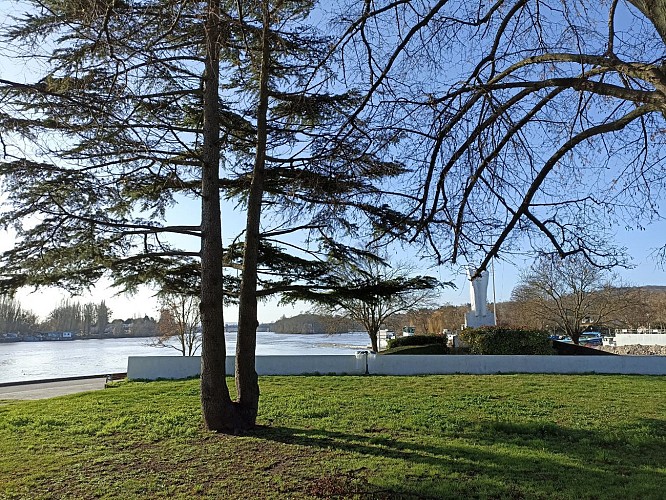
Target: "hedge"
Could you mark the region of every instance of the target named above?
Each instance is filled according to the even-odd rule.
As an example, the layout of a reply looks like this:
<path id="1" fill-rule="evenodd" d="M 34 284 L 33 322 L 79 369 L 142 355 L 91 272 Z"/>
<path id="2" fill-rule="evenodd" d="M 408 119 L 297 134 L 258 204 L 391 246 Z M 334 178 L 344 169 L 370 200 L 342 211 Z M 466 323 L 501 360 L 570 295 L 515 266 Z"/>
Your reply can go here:
<path id="1" fill-rule="evenodd" d="M 425 335 L 418 335 L 398 337 L 388 341 L 387 345 L 388 349 L 405 346 L 417 346 L 435 344 L 439 344 L 446 345 L 447 339 L 445 335 L 440 335 L 429 334 Z"/>
<path id="2" fill-rule="evenodd" d="M 517 355 L 521 354 L 538 355 L 544 355 L 555 354 L 547 332 L 535 330 L 514 329 L 499 327 L 482 327 L 474 329 L 465 329 L 460 334 L 458 338 L 469 345 L 469 353 L 474 354 L 497 355 Z"/>

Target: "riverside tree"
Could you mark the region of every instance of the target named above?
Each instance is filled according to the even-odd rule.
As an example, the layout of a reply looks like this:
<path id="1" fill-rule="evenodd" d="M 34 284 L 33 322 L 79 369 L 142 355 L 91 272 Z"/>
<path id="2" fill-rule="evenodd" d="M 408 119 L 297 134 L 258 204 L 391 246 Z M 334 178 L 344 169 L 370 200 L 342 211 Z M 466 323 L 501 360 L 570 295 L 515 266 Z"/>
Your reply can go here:
<path id="1" fill-rule="evenodd" d="M 368 333 L 373 351 L 379 351 L 378 336 L 382 324 L 395 315 L 417 307 L 428 307 L 436 302 L 437 289 L 443 285 L 431 276 L 413 276 L 407 265 L 392 265 L 372 254 L 352 260 L 348 258 L 342 260 L 332 259 L 329 274 L 326 278 L 327 284 L 316 287 L 305 288 L 283 294 L 286 301 L 302 300 L 316 304 L 328 314 L 345 317 L 361 324 Z"/>
<path id="2" fill-rule="evenodd" d="M 12 297 L 4 295 L 0 295 L 0 333 L 27 333 L 33 331 L 37 323 L 37 316 L 29 310 L 24 309 L 18 301 Z"/>
<path id="3" fill-rule="evenodd" d="M 300 230 L 341 254 L 353 250 L 334 241 L 334 230 L 352 233 L 365 226 L 355 223 L 351 213 L 367 212 L 371 223 L 380 223 L 387 209 L 376 201 L 379 191 L 372 182 L 402 172 L 400 164 L 379 161 L 368 151 L 367 139 L 357 125 L 348 136 L 335 135 L 356 97 L 350 92 L 334 93 L 333 73 L 327 67 L 330 43 L 307 24 L 313 2 L 277 1 L 238 2 L 157 0 L 139 3 L 52 1 L 38 2 L 3 32 L 4 49 L 40 60 L 42 72 L 31 83 L 3 80 L 0 123 L 5 154 L 0 170 L 8 198 L 0 223 L 16 230 L 16 245 L 1 256 L 3 288 L 55 285 L 78 290 L 109 274 L 116 285 L 130 290 L 147 281 L 177 292 L 201 290 L 202 356 L 201 395 L 205 424 L 212 430 L 235 432 L 254 426 L 260 396 L 254 366 L 257 297 L 312 282 L 321 274 L 322 264 L 286 253 L 279 239 Z M 231 292 L 222 265 L 242 267 L 239 292 L 240 312 L 236 362 L 237 402 L 231 400 L 226 382 L 223 301 Z M 222 247 L 220 205 L 221 196 L 236 200 L 246 209 L 247 223 L 243 236 L 226 253 Z M 201 204 L 201 220 L 188 225 L 168 225 L 168 209 L 188 197 Z M 262 290 L 257 290 L 258 268 L 263 263 L 267 272 Z M 262 210 L 271 206 L 272 225 L 262 226 Z M 176 244 L 174 236 L 195 241 Z"/>
<path id="4" fill-rule="evenodd" d="M 63 300 L 50 312 L 43 327 L 47 328 L 51 331 L 67 331 L 80 333 L 87 335 L 94 333 L 102 334 L 108 324 L 108 318 L 109 312 L 103 300 L 100 304 L 90 303 L 86 303 L 82 304 L 78 302 L 67 300 Z"/>
<path id="5" fill-rule="evenodd" d="M 585 323 L 600 325 L 627 309 L 633 304 L 632 293 L 625 289 L 618 287 L 618 283 L 608 271 L 592 265 L 580 255 L 573 255 L 562 260 L 552 256 L 544 256 L 536 260 L 532 266 L 521 274 L 520 281 L 512 293 L 512 301 L 531 305 L 527 309 L 534 318 L 539 318 L 542 322 L 565 333 L 575 344 L 579 343 L 580 336 L 587 326 Z"/>
<path id="6" fill-rule="evenodd" d="M 154 345 L 158 347 L 166 347 L 175 349 L 184 356 L 195 356 L 201 345 L 201 339 L 199 301 L 198 297 L 179 294 L 168 293 L 160 296 L 160 316 L 157 324 L 160 336 L 156 341 Z M 172 340 L 175 336 L 176 345 Z"/>

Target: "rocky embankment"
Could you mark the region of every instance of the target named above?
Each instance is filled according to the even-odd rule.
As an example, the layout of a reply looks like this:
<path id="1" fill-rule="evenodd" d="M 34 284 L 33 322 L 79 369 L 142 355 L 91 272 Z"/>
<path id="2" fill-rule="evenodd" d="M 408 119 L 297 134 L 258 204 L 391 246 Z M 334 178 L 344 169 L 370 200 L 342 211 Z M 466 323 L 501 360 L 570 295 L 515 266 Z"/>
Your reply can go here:
<path id="1" fill-rule="evenodd" d="M 650 355 L 666 356 L 666 346 L 658 345 L 628 345 L 626 346 L 601 346 L 597 349 L 616 354 L 625 355 L 639 355 L 643 356 Z"/>

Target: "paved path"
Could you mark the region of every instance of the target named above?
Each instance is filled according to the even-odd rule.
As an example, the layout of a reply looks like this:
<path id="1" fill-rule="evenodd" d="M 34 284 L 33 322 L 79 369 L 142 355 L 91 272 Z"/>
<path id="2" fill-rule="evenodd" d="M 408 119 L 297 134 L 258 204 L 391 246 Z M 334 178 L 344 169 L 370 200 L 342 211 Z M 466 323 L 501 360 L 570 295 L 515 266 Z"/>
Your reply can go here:
<path id="1" fill-rule="evenodd" d="M 65 380 L 44 382 L 28 383 L 24 383 L 13 385 L 6 385 L 0 386 L 0 400 L 32 400 L 49 398 L 57 396 L 82 392 L 103 389 L 107 378 L 103 376 L 70 380 Z"/>

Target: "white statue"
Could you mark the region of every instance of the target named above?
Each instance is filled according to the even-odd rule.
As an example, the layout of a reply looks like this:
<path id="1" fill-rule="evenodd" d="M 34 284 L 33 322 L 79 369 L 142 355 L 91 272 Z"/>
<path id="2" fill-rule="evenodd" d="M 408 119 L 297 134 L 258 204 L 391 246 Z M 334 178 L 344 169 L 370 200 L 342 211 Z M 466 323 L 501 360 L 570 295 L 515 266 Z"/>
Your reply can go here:
<path id="1" fill-rule="evenodd" d="M 477 328 L 483 326 L 490 326 L 495 324 L 495 319 L 494 314 L 488 311 L 487 306 L 487 290 L 489 274 L 488 271 L 481 271 L 476 278 L 472 279 L 476 271 L 469 267 L 467 269 L 467 276 L 470 283 L 470 297 L 471 311 L 465 314 L 465 327 Z"/>
<path id="2" fill-rule="evenodd" d="M 473 274 L 472 270 L 468 266 L 467 271 L 467 275 L 471 285 L 470 288 L 470 296 L 471 310 L 475 316 L 486 316 L 487 312 L 487 289 L 489 272 L 485 271 L 481 272 L 476 278 L 472 279 Z"/>

